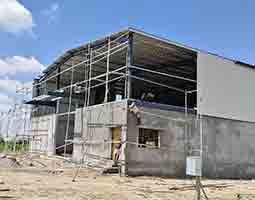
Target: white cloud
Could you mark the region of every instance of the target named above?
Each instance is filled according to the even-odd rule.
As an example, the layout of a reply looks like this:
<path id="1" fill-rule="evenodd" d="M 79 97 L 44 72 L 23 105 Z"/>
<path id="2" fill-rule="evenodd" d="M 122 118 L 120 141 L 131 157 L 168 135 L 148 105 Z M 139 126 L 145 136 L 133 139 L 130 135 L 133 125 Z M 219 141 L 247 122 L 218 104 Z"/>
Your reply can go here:
<path id="1" fill-rule="evenodd" d="M 33 21 L 32 15 L 31 12 L 20 3 L 16 0 L 0 0 L 0 30 L 16 34 L 22 32 L 29 32 L 33 35 L 32 29 L 35 25 Z"/>
<path id="2" fill-rule="evenodd" d="M 6 78 L 7 79 L 0 79 L 0 112 L 5 112 L 9 110 L 11 108 L 13 108 L 14 103 L 21 103 L 24 97 L 27 98 L 31 98 L 31 93 L 29 93 L 26 95 L 25 96 L 21 93 L 16 93 L 17 88 L 19 90 L 21 90 L 23 88 L 27 88 L 31 90 L 32 86 L 32 82 L 27 82 L 23 83 L 17 80 L 10 79 Z"/>
<path id="3" fill-rule="evenodd" d="M 26 82 L 24 83 L 18 80 L 11 79 L 10 80 L 9 75 L 15 75 L 15 77 L 19 77 L 23 74 L 22 73 L 31 75 L 34 73 L 39 73 L 44 67 L 36 58 L 32 57 L 12 56 L 14 57 L 8 57 L 1 59 L 0 60 L 0 112 L 5 112 L 9 110 L 7 109 L 13 108 L 14 103 L 21 103 L 21 101 L 25 96 L 26 100 L 31 98 L 31 93 L 27 95 L 23 96 L 19 93 L 16 93 L 17 88 L 19 91 L 20 89 L 25 87 L 30 89 L 31 92 L 32 84 L 32 81 Z"/>
<path id="4" fill-rule="evenodd" d="M 59 4 L 55 2 L 51 4 L 49 8 L 46 9 L 41 11 L 42 14 L 48 18 L 48 23 L 50 23 L 54 22 L 57 18 L 57 13 L 59 9 Z"/>
<path id="5" fill-rule="evenodd" d="M 9 79 L 8 77 L 5 79 L 0 79 L 0 91 L 2 91 L 9 94 L 14 95 L 16 93 L 16 89 L 19 90 L 21 90 L 23 88 L 31 88 L 32 86 L 32 81 L 30 82 L 21 83 L 20 81 L 16 80 Z"/>
<path id="6" fill-rule="evenodd" d="M 0 112 L 6 112 L 11 108 L 13 107 L 14 103 L 14 98 L 12 98 L 4 93 L 0 93 Z"/>
<path id="7" fill-rule="evenodd" d="M 16 85 L 20 85 L 21 83 L 15 80 L 5 79 L 0 79 L 0 91 L 4 92 L 5 93 L 13 94 L 14 95 L 16 91 Z"/>
<path id="8" fill-rule="evenodd" d="M 18 56 L 14 56 L 12 57 L 8 57 L 1 59 L 0 60 L 0 76 L 7 75 L 14 75 L 18 73 L 36 73 L 41 72 L 44 68 L 44 66 L 34 57 L 26 57 Z"/>
<path id="9" fill-rule="evenodd" d="M 6 95 L 2 93 L 0 93 L 0 104 L 9 104 L 13 102 L 13 100 Z"/>

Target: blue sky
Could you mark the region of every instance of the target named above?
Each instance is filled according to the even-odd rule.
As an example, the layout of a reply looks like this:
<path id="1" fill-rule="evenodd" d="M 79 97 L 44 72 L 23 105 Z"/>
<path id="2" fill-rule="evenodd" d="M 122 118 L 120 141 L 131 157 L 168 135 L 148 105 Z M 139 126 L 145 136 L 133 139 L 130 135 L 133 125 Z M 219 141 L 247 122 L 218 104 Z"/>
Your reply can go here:
<path id="1" fill-rule="evenodd" d="M 6 111 L 8 106 L 12 104 L 15 91 L 15 83 L 20 86 L 22 82 L 29 83 L 35 75 L 39 73 L 41 69 L 49 64 L 66 50 L 96 38 L 121 29 L 130 26 L 176 41 L 198 48 L 216 53 L 224 56 L 254 64 L 255 64 L 255 41 L 254 37 L 255 33 L 255 12 L 254 14 L 255 1 L 251 0 L 228 0 L 222 1 L 216 0 L 212 1 L 198 0 L 180 0 L 176 1 L 162 0 L 152 1 L 146 0 L 128 0 L 124 1 L 110 0 L 106 1 L 98 0 L 89 1 L 79 0 L 0 0 L 0 111 Z"/>

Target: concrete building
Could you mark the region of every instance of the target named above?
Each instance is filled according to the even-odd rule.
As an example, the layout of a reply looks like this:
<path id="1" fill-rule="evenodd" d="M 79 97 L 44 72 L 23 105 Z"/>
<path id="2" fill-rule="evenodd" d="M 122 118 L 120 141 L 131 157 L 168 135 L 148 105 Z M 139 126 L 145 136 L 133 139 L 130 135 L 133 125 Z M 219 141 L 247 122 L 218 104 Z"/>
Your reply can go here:
<path id="1" fill-rule="evenodd" d="M 255 73 L 254 66 L 242 62 L 229 59 L 190 47 L 131 28 L 129 28 L 67 51 L 45 70 L 41 77 L 34 80 L 32 100 L 26 103 L 34 105 L 32 116 L 34 139 L 31 143 L 31 148 L 35 150 L 44 151 L 50 154 L 57 154 L 67 153 L 71 154 L 74 162 L 84 162 L 88 165 L 99 166 L 110 166 L 114 157 L 114 149 L 121 143 L 120 159 L 122 172 L 128 175 L 152 175 L 185 177 L 186 156 L 201 155 L 203 176 L 214 178 L 255 178 L 255 136 L 254 132 L 255 126 L 255 97 L 252 87 L 255 83 Z"/>

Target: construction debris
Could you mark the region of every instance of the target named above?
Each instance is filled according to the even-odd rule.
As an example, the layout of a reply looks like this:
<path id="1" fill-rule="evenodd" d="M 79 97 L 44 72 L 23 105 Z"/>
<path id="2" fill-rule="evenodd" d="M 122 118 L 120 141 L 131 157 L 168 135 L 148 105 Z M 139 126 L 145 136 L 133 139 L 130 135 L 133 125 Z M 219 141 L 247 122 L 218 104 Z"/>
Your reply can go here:
<path id="1" fill-rule="evenodd" d="M 9 191 L 11 190 L 8 188 L 0 188 L 0 192 L 4 192 Z"/>
<path id="2" fill-rule="evenodd" d="M 34 153 L 36 154 L 2 154 L 0 160 L 0 168 L 4 168 L 13 169 L 20 168 L 24 169 L 28 168 L 39 169 L 45 169 L 50 173 L 55 174 L 59 174 L 63 172 L 63 166 L 65 161 L 62 157 L 54 156 L 47 156 L 38 154 Z M 1 185 L 1 180 L 0 183 Z"/>
<path id="3" fill-rule="evenodd" d="M 110 174 L 102 176 L 98 171 L 81 168 L 79 175 L 79 178 L 75 183 L 71 182 L 73 174 L 73 168 L 66 168 L 64 163 L 63 173 L 62 171 L 57 177 L 55 175 L 47 173 L 34 173 L 32 169 L 35 167 L 30 167 L 31 170 L 24 171 L 17 173 L 17 171 L 8 171 L 8 177 L 6 177 L 6 172 L 0 169 L 0 178 L 5 177 L 4 181 L 8 182 L 0 188 L 7 189 L 11 189 L 8 191 L 1 191 L 0 196 L 6 196 L 15 199 L 23 200 L 36 199 L 60 199 L 64 197 L 67 199 L 88 199 L 117 200 L 122 199 L 127 200 L 152 200 L 156 199 L 165 200 L 182 200 L 193 199 L 195 194 L 193 182 L 192 180 L 171 179 L 150 177 L 122 177 Z M 249 188 L 255 188 L 255 183 L 252 181 L 228 180 L 203 180 L 204 186 L 210 200 L 211 199 L 219 199 L 223 200 L 232 199 L 236 199 L 236 193 L 238 192 L 244 194 L 253 193 Z"/>
<path id="4" fill-rule="evenodd" d="M 0 195 L 0 199 L 11 199 L 16 198 L 14 196 Z"/>
<path id="5" fill-rule="evenodd" d="M 67 160 L 57 156 L 49 156 L 33 153 L 35 154 L 9 154 L 1 155 L 0 163 L 8 160 L 13 167 L 8 169 L 0 171 L 0 183 L 3 187 L 0 187 L 0 199 L 19 199 L 23 200 L 32 199 L 39 199 L 43 196 L 53 199 L 60 198 L 64 195 L 69 198 L 73 198 L 74 193 L 79 200 L 85 197 L 88 199 L 111 199 L 116 200 L 123 196 L 124 199 L 158 199 L 167 200 L 165 199 L 182 200 L 195 196 L 193 180 L 184 180 L 168 179 L 156 177 L 138 177 L 134 178 L 126 177 L 122 177 L 110 174 L 106 176 L 102 176 L 99 171 L 85 169 L 82 165 L 78 175 L 79 179 L 75 184 L 71 182 L 73 175 L 73 165 Z M 204 180 L 204 187 L 210 198 L 229 195 L 235 199 L 236 195 L 232 192 L 236 187 L 241 192 L 251 191 L 250 188 L 255 188 L 255 181 L 222 181 Z M 5 185 L 5 180 L 7 180 L 8 185 Z M 4 176 L 8 171 L 8 177 Z M 18 169 L 14 164 L 19 165 Z M 57 174 L 58 178 L 54 178 Z"/>
<path id="6" fill-rule="evenodd" d="M 16 168 L 20 167 L 20 165 L 18 161 L 17 161 L 15 157 L 4 155 L 2 155 L 0 159 L 0 168 Z"/>
<path id="7" fill-rule="evenodd" d="M 194 190 L 195 185 L 189 185 L 181 186 L 180 185 L 176 186 L 170 187 L 167 189 L 172 190 L 181 191 L 190 190 Z M 208 188 L 221 189 L 233 186 L 234 185 L 224 184 L 206 184 L 208 185 L 203 185 L 204 188 Z"/>

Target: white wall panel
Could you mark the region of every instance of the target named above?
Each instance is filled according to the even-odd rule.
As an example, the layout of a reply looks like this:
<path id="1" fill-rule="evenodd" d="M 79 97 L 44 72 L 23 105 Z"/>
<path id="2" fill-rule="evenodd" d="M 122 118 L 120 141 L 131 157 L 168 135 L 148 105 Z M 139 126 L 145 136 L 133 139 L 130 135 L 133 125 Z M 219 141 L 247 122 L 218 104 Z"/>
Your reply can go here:
<path id="1" fill-rule="evenodd" d="M 255 73 L 254 69 L 236 64 L 232 61 L 215 56 L 204 53 L 198 53 L 197 70 L 198 91 L 197 95 L 198 112 L 204 115 L 214 116 L 224 118 L 234 119 L 238 120 L 255 122 Z"/>

